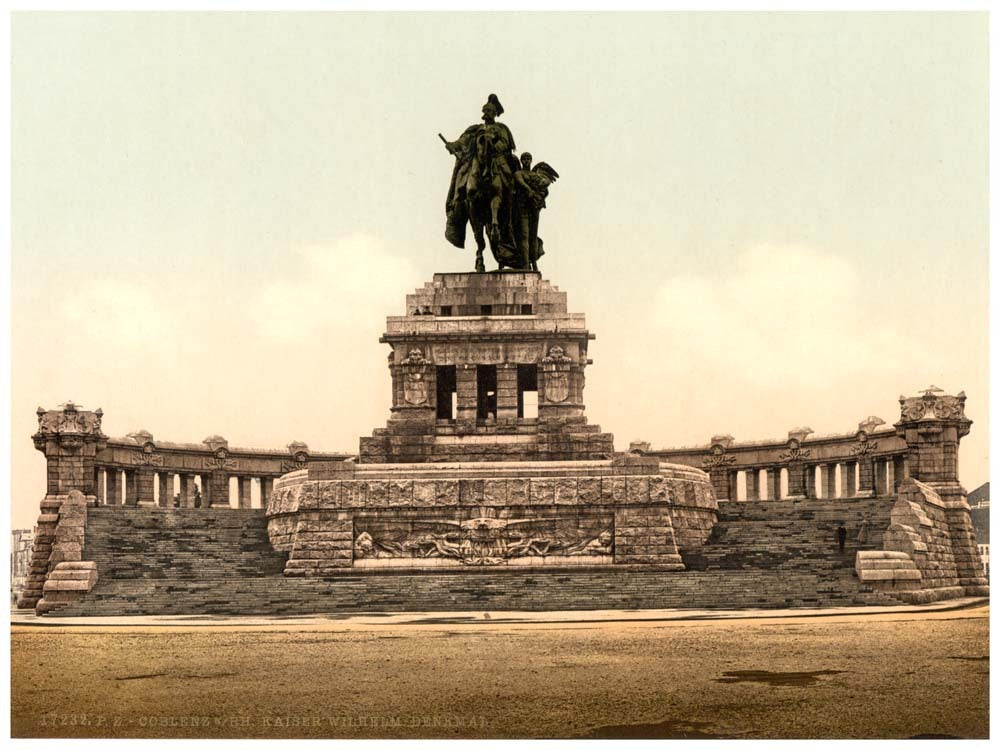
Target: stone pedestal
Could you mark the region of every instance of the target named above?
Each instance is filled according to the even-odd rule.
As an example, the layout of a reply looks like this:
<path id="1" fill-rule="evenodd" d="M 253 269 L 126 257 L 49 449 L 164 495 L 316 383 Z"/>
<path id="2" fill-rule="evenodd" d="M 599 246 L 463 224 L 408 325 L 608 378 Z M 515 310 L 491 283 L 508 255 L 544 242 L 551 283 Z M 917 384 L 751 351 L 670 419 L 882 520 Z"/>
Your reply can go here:
<path id="1" fill-rule="evenodd" d="M 583 399 L 588 342 L 595 337 L 587 331 L 584 316 L 567 312 L 565 295 L 534 272 L 440 274 L 406 299 L 406 315 L 387 318 L 387 330 L 380 340 L 390 345 L 389 367 L 392 381 L 392 406 L 388 424 L 360 442 L 360 463 L 412 463 L 462 461 L 607 460 L 613 456 L 613 436 L 586 422 Z M 537 415 L 524 414 L 525 392 L 536 391 Z"/>
<path id="2" fill-rule="evenodd" d="M 934 505 L 941 510 L 935 518 L 936 528 L 941 529 L 950 541 L 950 552 L 954 558 L 958 585 L 969 595 L 983 595 L 988 593 L 988 580 L 984 577 L 970 514 L 966 491 L 958 479 L 958 452 L 960 439 L 969 433 L 972 422 L 965 415 L 964 409 L 966 398 L 963 391 L 956 396 L 946 395 L 939 389 L 932 387 L 924 391 L 922 396 L 908 398 L 900 396 L 901 416 L 895 426 L 898 434 L 905 438 L 908 448 L 906 466 L 910 477 L 928 488 L 922 495 L 934 498 Z"/>

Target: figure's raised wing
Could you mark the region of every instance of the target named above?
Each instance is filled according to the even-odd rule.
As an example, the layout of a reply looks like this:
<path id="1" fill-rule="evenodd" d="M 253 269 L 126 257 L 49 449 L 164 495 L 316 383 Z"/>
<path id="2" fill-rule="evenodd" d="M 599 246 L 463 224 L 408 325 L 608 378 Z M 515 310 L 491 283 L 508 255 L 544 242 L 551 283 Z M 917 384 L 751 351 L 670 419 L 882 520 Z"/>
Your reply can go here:
<path id="1" fill-rule="evenodd" d="M 545 162 L 540 162 L 533 167 L 532 171 L 541 174 L 550 183 L 554 182 L 559 178 L 559 174 L 549 165 Z"/>

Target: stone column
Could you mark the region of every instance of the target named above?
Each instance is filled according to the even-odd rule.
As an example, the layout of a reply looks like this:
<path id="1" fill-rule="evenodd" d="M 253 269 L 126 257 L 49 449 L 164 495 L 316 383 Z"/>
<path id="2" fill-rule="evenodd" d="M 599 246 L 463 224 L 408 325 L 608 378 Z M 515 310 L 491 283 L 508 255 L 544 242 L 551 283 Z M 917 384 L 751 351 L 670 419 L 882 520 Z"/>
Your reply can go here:
<path id="1" fill-rule="evenodd" d="M 728 499 L 732 501 L 738 501 L 738 472 L 734 470 L 727 471 L 728 485 Z"/>
<path id="2" fill-rule="evenodd" d="M 173 508 L 173 500 L 174 490 L 173 475 L 168 472 L 158 472 L 159 494 L 159 507 L 169 508 Z"/>
<path id="3" fill-rule="evenodd" d="M 273 478 L 269 477 L 261 477 L 261 500 L 262 506 L 266 509 L 268 501 L 273 491 Z"/>
<path id="4" fill-rule="evenodd" d="M 155 505 L 154 482 L 154 471 L 149 467 L 141 467 L 135 471 L 138 504 L 145 505 Z"/>
<path id="5" fill-rule="evenodd" d="M 122 502 L 122 491 L 121 472 L 118 467 L 105 467 L 106 497 L 106 505 L 120 505 Z"/>
<path id="6" fill-rule="evenodd" d="M 477 418 L 477 369 L 475 365 L 461 364 L 456 366 L 456 426 L 467 431 L 474 430 Z"/>
<path id="7" fill-rule="evenodd" d="M 760 480 L 758 468 L 745 470 L 746 496 L 747 501 L 755 501 L 760 499 Z"/>
<path id="8" fill-rule="evenodd" d="M 208 506 L 214 509 L 219 508 L 229 508 L 229 474 L 224 470 L 219 469 L 211 472 L 208 479 L 209 493 L 209 499 Z"/>
<path id="9" fill-rule="evenodd" d="M 872 497 L 875 493 L 875 473 L 874 460 L 871 456 L 863 455 L 858 458 L 858 486 L 856 496 L 861 497 Z"/>
<path id="10" fill-rule="evenodd" d="M 96 492 L 97 504 L 100 505 L 106 504 L 106 489 L 107 473 L 104 468 L 96 468 Z"/>
<path id="11" fill-rule="evenodd" d="M 887 475 L 890 462 L 883 459 L 877 459 L 873 460 L 874 472 L 875 495 L 880 498 L 890 494 L 889 489 L 888 477 Z"/>
<path id="12" fill-rule="evenodd" d="M 251 501 L 252 477 L 238 477 L 238 507 L 242 509 L 247 509 L 251 508 Z"/>
<path id="13" fill-rule="evenodd" d="M 517 418 L 518 386 L 518 372 L 516 363 L 504 363 L 497 366 L 497 389 L 496 393 L 497 405 L 497 424 L 515 423 Z"/>
<path id="14" fill-rule="evenodd" d="M 776 500 L 780 499 L 780 468 L 766 468 L 767 500 Z"/>
<path id="15" fill-rule="evenodd" d="M 816 478 L 817 468 L 815 465 L 807 465 L 804 467 L 805 471 L 805 496 L 809 498 L 817 498 L 819 495 Z"/>
<path id="16" fill-rule="evenodd" d="M 804 498 L 806 490 L 806 466 L 800 461 L 792 461 L 787 465 L 788 475 L 788 499 L 794 499 Z"/>
<path id="17" fill-rule="evenodd" d="M 193 491 L 194 487 L 193 476 L 186 474 L 180 474 L 179 484 L 180 508 L 193 508 L 194 493 Z"/>
<path id="18" fill-rule="evenodd" d="M 735 499 L 735 495 L 730 496 L 729 492 L 730 484 L 728 475 L 730 471 L 724 466 L 715 466 L 710 468 L 708 472 L 717 500 L 722 501 Z"/>
<path id="19" fill-rule="evenodd" d="M 836 497 L 836 464 L 824 464 L 821 472 L 824 498 L 832 498 Z"/>
<path id="20" fill-rule="evenodd" d="M 856 489 L 855 462 L 844 462 L 841 466 L 841 471 L 842 497 L 854 497 L 856 494 Z"/>
<path id="21" fill-rule="evenodd" d="M 136 471 L 127 469 L 124 470 L 125 478 L 125 505 L 130 506 L 137 506 L 139 498 L 138 493 L 138 485 Z"/>

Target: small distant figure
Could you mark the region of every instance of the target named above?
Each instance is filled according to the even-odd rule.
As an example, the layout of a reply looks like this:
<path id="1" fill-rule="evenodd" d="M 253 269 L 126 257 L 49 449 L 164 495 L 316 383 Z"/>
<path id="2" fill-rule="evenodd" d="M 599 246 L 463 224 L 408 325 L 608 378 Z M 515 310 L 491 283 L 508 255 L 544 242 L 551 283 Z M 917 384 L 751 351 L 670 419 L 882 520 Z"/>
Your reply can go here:
<path id="1" fill-rule="evenodd" d="M 484 616 L 484 620 L 490 620 L 491 618 L 490 614 L 487 612 L 488 613 L 484 613 L 483 618 Z"/>
<path id="2" fill-rule="evenodd" d="M 837 535 L 839 550 L 842 554 L 845 550 L 845 546 L 847 535 L 847 531 L 844 525 L 842 523 L 837 529 Z"/>
<path id="3" fill-rule="evenodd" d="M 867 514 L 862 518 L 857 538 L 859 545 L 867 544 L 869 532 L 869 522 Z"/>

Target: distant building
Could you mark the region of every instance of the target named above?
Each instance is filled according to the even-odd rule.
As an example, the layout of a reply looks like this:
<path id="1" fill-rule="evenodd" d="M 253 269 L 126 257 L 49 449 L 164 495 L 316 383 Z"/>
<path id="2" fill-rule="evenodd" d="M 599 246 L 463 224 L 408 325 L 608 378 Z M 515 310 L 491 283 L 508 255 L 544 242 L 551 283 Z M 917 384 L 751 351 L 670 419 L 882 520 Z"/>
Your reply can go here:
<path id="1" fill-rule="evenodd" d="M 16 529 L 11 531 L 11 591 L 12 601 L 16 601 L 25 585 L 30 565 L 34 531 L 30 529 Z"/>
<path id="2" fill-rule="evenodd" d="M 989 508 L 990 504 L 989 497 L 990 484 L 988 481 L 968 495 L 968 499 L 971 510 L 970 515 L 975 531 L 978 548 L 987 576 L 989 575 Z"/>

